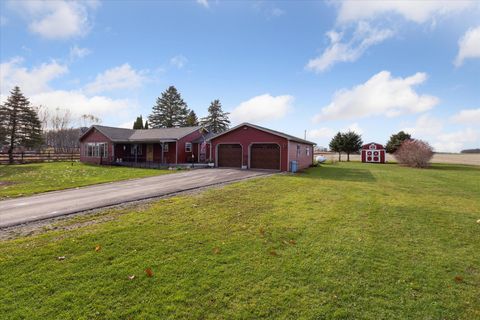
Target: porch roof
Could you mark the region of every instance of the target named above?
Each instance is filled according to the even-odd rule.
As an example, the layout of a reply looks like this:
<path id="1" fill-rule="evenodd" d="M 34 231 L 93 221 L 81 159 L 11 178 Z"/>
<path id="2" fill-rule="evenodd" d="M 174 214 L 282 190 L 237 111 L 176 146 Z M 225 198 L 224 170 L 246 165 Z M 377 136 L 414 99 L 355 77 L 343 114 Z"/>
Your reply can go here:
<path id="1" fill-rule="evenodd" d="M 87 135 L 89 131 L 94 128 L 98 130 L 112 141 L 115 142 L 165 142 L 176 141 L 189 134 L 201 129 L 202 127 L 198 126 L 192 127 L 166 128 L 144 129 L 129 129 L 97 125 L 93 125 L 90 129 L 85 132 L 80 139 Z"/>

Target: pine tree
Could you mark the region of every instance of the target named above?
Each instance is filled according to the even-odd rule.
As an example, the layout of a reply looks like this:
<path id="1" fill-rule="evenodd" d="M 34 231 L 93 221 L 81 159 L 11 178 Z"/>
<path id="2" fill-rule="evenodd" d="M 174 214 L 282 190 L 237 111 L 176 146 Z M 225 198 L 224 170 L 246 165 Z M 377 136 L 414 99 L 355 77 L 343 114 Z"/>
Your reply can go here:
<path id="1" fill-rule="evenodd" d="M 149 120 L 145 121 L 145 124 L 144 129 L 149 129 L 149 126 L 148 121 Z"/>
<path id="2" fill-rule="evenodd" d="M 6 144 L 10 147 L 8 148 L 9 158 L 9 162 L 13 164 L 13 152 L 15 148 L 21 146 L 29 148 L 33 148 L 41 145 L 43 141 L 41 129 L 41 123 L 35 110 L 30 106 L 30 102 L 28 100 L 21 92 L 20 88 L 17 86 L 9 93 L 11 94 L 3 105 L 0 106 L 0 144 Z"/>
<path id="3" fill-rule="evenodd" d="M 182 98 L 180 94 L 174 86 L 170 86 L 167 90 L 162 93 L 161 97 L 158 97 L 150 115 L 148 119 L 152 128 L 159 128 L 182 127 L 186 126 L 186 121 L 188 113 L 188 109 L 187 105 Z"/>
<path id="4" fill-rule="evenodd" d="M 208 109 L 208 117 L 202 118 L 201 122 L 202 126 L 211 132 L 215 133 L 219 133 L 225 131 L 229 128 L 230 122 L 228 117 L 229 113 L 227 112 L 223 112 L 221 104 L 218 99 L 211 102 L 211 104 Z"/>
<path id="5" fill-rule="evenodd" d="M 390 139 L 389 140 L 386 145 L 386 151 L 391 154 L 396 152 L 397 150 L 405 140 L 409 140 L 411 139 L 411 135 L 402 131 L 401 131 L 396 134 L 391 135 Z"/>
<path id="6" fill-rule="evenodd" d="M 360 135 L 352 131 L 348 131 L 347 133 L 342 134 L 342 138 L 343 142 L 342 149 L 347 155 L 347 161 L 350 161 L 349 157 L 351 153 L 358 152 L 362 146 L 363 142 Z"/>
<path id="7" fill-rule="evenodd" d="M 343 149 L 343 136 L 339 131 L 332 139 L 330 142 L 329 147 L 331 151 L 340 153 L 339 154 L 339 161 L 341 161 L 341 153 Z"/>
<path id="8" fill-rule="evenodd" d="M 133 129 L 144 129 L 143 120 L 142 115 L 140 115 L 140 116 L 136 118 L 136 120 L 133 125 Z"/>
<path id="9" fill-rule="evenodd" d="M 186 120 L 186 126 L 198 126 L 199 122 L 196 114 L 193 110 L 189 110 L 191 111 L 189 112 Z"/>

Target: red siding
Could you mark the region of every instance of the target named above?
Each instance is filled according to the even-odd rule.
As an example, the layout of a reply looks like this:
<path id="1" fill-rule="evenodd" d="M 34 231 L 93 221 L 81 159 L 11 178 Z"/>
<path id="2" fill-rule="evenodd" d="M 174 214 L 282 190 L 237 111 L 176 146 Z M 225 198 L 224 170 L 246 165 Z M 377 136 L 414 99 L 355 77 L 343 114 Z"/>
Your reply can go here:
<path id="1" fill-rule="evenodd" d="M 313 162 L 313 146 L 309 144 L 305 144 L 293 141 L 289 141 L 289 159 L 290 161 L 295 160 L 298 162 L 298 169 L 305 169 L 311 166 Z M 307 155 L 307 148 L 309 148 L 309 152 Z M 297 150 L 297 146 L 299 146 L 300 147 L 298 151 Z"/>
<path id="2" fill-rule="evenodd" d="M 385 163 L 386 157 L 386 151 L 383 146 L 383 145 L 376 143 L 369 143 L 362 146 L 361 155 L 362 162 L 375 163 Z M 378 151 L 379 153 L 380 161 L 378 162 L 368 161 L 367 156 L 367 152 L 370 152 L 368 151 L 373 151 L 371 152 Z M 375 145 L 375 149 L 370 149 L 371 144 Z"/>
<path id="3" fill-rule="evenodd" d="M 100 162 L 109 164 L 109 163 L 113 162 L 113 143 L 108 138 L 95 128 L 92 128 L 86 135 L 82 137 L 80 145 L 80 161 L 90 163 L 100 164 Z M 108 143 L 108 155 L 107 159 L 98 157 L 91 157 L 85 156 L 86 143 L 90 143 L 97 142 L 104 142 Z"/>
<path id="4" fill-rule="evenodd" d="M 243 153 L 242 165 L 248 167 L 249 163 L 249 155 L 250 145 L 256 143 L 277 143 L 280 147 L 280 151 L 281 171 L 289 171 L 288 160 L 288 140 L 285 138 L 248 126 L 243 126 L 239 128 L 211 140 L 212 144 L 212 157 L 215 162 L 216 160 L 217 146 L 220 144 L 238 144 L 242 145 Z"/>
<path id="5" fill-rule="evenodd" d="M 196 162 L 198 158 L 198 147 L 192 145 L 192 152 L 186 152 L 185 149 L 185 143 L 187 142 L 191 142 L 201 137 L 202 135 L 199 130 L 197 130 L 193 132 L 182 138 L 178 141 L 178 163 L 187 163 L 191 162 L 192 154 L 193 152 L 194 156 Z"/>

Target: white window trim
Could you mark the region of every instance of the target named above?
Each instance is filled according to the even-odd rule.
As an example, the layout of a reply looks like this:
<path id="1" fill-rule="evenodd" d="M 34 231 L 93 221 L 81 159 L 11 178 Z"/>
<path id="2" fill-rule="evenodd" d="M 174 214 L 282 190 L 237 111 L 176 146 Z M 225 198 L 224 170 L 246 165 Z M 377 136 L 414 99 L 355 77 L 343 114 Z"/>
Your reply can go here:
<path id="1" fill-rule="evenodd" d="M 190 142 L 186 142 L 185 145 L 185 152 L 192 152 L 193 146 L 194 145 Z"/>

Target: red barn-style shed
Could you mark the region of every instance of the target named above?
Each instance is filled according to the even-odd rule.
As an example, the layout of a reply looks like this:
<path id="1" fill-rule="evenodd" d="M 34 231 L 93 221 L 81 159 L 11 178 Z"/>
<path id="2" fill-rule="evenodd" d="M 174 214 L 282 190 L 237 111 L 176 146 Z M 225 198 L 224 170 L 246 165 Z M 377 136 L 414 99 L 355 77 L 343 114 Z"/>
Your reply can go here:
<path id="1" fill-rule="evenodd" d="M 385 163 L 386 153 L 386 151 L 383 145 L 377 143 L 371 142 L 373 143 L 369 143 L 362 146 L 361 153 L 362 162 L 369 163 Z"/>
<path id="2" fill-rule="evenodd" d="M 290 162 L 294 160 L 297 161 L 298 169 L 308 168 L 313 162 L 313 148 L 315 143 L 280 132 L 248 123 L 243 123 L 231 129 L 211 138 L 210 138 L 212 157 L 216 167 L 223 167 L 251 169 L 265 169 L 285 171 L 291 171 Z"/>

